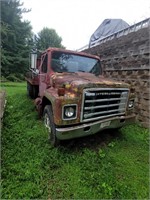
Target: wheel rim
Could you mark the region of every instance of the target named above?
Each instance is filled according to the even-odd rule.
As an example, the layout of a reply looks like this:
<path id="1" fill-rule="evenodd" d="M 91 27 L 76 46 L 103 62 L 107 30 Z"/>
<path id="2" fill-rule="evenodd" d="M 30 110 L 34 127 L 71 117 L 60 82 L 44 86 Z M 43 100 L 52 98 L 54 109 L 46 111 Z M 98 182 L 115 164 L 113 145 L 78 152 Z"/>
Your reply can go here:
<path id="1" fill-rule="evenodd" d="M 47 113 L 45 113 L 44 119 L 44 123 L 47 130 L 48 130 L 49 134 L 51 134 L 51 131 L 50 120 Z"/>
<path id="2" fill-rule="evenodd" d="M 51 121 L 49 116 L 47 112 L 45 112 L 44 117 L 44 123 L 45 127 L 48 131 L 48 139 L 53 147 L 54 146 L 55 146 L 58 141 L 57 140 L 55 134 L 53 130 L 53 124 L 51 124 Z"/>

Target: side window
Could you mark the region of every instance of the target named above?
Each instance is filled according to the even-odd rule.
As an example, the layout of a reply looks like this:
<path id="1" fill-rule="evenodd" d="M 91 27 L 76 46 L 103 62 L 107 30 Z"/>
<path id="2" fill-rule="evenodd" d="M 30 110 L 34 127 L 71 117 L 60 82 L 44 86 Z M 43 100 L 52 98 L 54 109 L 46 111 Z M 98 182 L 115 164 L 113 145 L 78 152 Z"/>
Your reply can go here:
<path id="1" fill-rule="evenodd" d="M 47 62 L 48 58 L 47 53 L 42 64 L 41 71 L 41 72 L 46 73 L 47 73 Z"/>

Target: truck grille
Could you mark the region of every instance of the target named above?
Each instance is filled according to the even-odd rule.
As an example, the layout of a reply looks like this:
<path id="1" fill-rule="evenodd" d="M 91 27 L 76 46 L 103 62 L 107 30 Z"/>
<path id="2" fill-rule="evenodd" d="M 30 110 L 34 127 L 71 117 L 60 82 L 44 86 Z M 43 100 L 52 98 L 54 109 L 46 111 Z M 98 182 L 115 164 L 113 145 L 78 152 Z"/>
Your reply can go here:
<path id="1" fill-rule="evenodd" d="M 127 103 L 129 91 L 129 89 L 123 88 L 98 88 L 94 89 L 85 89 L 83 92 L 82 112 L 81 117 L 81 121 L 89 121 L 93 120 L 102 119 L 115 116 L 121 115 L 125 114 Z"/>

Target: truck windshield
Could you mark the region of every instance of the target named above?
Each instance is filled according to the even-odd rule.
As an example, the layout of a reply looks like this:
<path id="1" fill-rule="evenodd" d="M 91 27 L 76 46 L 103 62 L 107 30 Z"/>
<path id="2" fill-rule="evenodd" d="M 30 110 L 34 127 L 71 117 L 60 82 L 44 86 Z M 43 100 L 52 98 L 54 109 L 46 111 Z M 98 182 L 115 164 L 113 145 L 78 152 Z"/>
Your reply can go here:
<path id="1" fill-rule="evenodd" d="M 52 55 L 52 59 L 51 66 L 53 71 L 56 72 L 62 73 L 63 72 L 87 72 L 92 73 L 96 75 L 100 75 L 102 72 L 100 62 L 98 59 L 88 57 L 84 56 L 77 55 L 69 53 L 59 52 L 53 52 Z"/>

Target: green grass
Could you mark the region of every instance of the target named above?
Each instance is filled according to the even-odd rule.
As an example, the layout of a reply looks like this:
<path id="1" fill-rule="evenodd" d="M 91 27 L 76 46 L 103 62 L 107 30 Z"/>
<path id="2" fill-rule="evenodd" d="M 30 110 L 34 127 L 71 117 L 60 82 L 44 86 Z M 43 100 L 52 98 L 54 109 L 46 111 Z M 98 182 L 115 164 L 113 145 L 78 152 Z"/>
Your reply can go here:
<path id="1" fill-rule="evenodd" d="M 4 83 L 7 93 L 7 104 L 4 117 L 1 142 L 2 148 L 1 159 L 2 199 L 89 199 L 149 199 L 149 143 L 148 130 L 141 127 L 136 124 L 122 128 L 120 132 L 108 131 L 102 132 L 93 136 L 67 141 L 63 142 L 59 148 L 52 148 L 47 140 L 47 133 L 43 125 L 42 120 L 39 119 L 32 100 L 27 97 L 26 92 L 26 83 Z"/>

